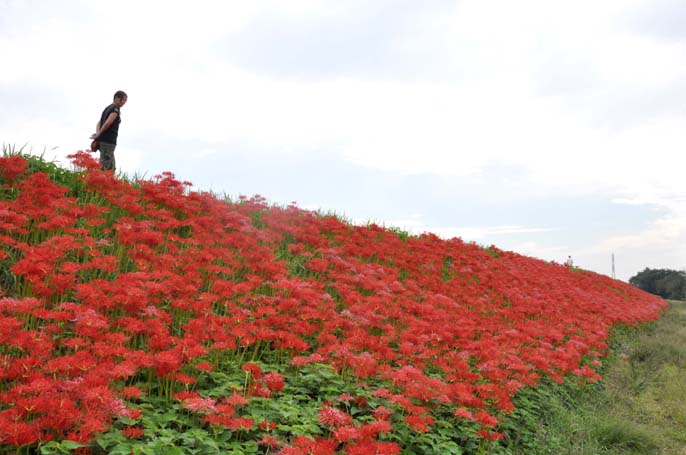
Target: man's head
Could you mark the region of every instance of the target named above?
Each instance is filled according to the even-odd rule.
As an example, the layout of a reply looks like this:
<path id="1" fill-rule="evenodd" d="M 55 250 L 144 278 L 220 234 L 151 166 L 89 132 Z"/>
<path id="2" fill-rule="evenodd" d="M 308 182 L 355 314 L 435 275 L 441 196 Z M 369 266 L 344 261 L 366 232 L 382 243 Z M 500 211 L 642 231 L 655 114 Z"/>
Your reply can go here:
<path id="1" fill-rule="evenodd" d="M 114 95 L 114 100 L 113 104 L 114 104 L 119 107 L 122 107 L 127 101 L 127 95 L 125 92 L 121 91 L 117 91 Z"/>

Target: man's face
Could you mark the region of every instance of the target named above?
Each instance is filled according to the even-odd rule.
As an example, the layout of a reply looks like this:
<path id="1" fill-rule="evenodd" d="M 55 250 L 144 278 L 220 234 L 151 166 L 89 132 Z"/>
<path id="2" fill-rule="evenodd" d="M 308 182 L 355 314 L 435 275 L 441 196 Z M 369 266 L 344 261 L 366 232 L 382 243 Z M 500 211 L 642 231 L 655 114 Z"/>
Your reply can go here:
<path id="1" fill-rule="evenodd" d="M 127 101 L 127 97 L 125 96 L 126 97 L 116 98 L 114 104 L 118 106 L 118 107 L 122 107 Z"/>

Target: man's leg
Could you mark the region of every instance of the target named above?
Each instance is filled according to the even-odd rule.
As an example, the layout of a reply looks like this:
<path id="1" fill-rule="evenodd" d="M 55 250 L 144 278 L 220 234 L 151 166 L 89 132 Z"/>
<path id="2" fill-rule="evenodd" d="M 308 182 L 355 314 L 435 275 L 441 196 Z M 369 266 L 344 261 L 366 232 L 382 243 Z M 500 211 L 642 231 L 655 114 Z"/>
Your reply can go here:
<path id="1" fill-rule="evenodd" d="M 102 142 L 100 144 L 100 152 L 101 170 L 115 170 L 115 159 L 114 152 L 116 145 Z"/>

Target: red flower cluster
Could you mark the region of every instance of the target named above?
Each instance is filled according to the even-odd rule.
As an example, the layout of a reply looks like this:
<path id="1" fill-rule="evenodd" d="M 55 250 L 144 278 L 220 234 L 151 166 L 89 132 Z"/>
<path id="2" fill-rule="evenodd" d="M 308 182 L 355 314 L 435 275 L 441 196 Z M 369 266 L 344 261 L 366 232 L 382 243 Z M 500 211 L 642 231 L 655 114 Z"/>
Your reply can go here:
<path id="1" fill-rule="evenodd" d="M 243 199 L 234 205 L 191 190 L 168 173 L 132 185 L 99 170 L 87 153 L 77 153 L 73 161 L 84 169 L 80 192 L 73 195 L 41 173 L 26 174 L 26 162 L 15 156 L 0 160 L 0 180 L 13 196 L 0 201 L 0 259 L 4 268 L 0 322 L 0 444 L 20 446 L 57 438 L 86 441 L 107 428 L 115 417 L 130 414 L 123 399 L 139 398 L 143 392 L 124 383 L 146 369 L 160 382 L 178 383 L 180 389 L 217 367 L 216 359 L 231 350 L 264 349 L 284 351 L 295 366 L 321 361 L 362 380 L 374 378 L 388 383 L 378 394 L 404 409 L 406 423 L 419 432 L 432 425 L 431 409 L 437 402 L 455 407 L 455 416 L 480 422 L 484 437 L 498 439 L 496 415 L 513 410 L 511 398 L 523 386 L 535 386 L 544 374 L 558 381 L 570 374 L 593 381 L 599 378 L 592 368 L 607 349 L 605 341 L 612 324 L 655 320 L 666 302 L 607 277 L 453 239 L 443 240 L 431 234 L 407 238 L 375 225 L 355 226 L 294 207 L 270 208 L 261 198 Z M 397 445 L 374 440 L 391 429 L 386 408 L 379 410 L 380 419 L 360 428 L 335 408 L 323 408 L 319 421 L 334 433 L 330 440 L 301 439 L 281 448 L 281 453 L 332 453 L 343 443 L 348 454 L 399 453 Z M 202 413 L 206 422 L 238 429 L 254 428 L 254 421 L 235 416 L 236 402 L 181 395 L 181 404 L 191 412 Z M 250 386 L 245 395 L 278 398 L 286 379 L 277 373 L 265 373 L 249 365 Z M 266 435 L 261 444 L 275 448 L 278 442 Z M 133 426 L 126 435 L 137 438 L 143 431 Z"/>
<path id="2" fill-rule="evenodd" d="M 0 157 L 0 178 L 4 179 L 11 182 L 17 179 L 17 178 L 25 173 L 28 165 L 27 161 L 18 155 L 10 155 L 6 156 Z"/>

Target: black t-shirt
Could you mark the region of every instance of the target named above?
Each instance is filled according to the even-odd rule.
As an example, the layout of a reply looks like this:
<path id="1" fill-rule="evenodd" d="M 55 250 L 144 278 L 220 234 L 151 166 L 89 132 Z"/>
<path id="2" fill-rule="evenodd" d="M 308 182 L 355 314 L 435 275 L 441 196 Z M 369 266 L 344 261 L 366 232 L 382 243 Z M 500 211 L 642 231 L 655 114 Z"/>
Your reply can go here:
<path id="1" fill-rule="evenodd" d="M 100 134 L 98 138 L 98 141 L 112 144 L 116 145 L 117 141 L 118 132 L 119 124 L 121 123 L 121 119 L 120 108 L 112 104 L 105 108 L 101 116 L 100 123 L 101 127 L 104 125 L 107 119 L 112 112 L 116 113 L 117 116 L 113 123 L 109 127 L 109 128 Z"/>

